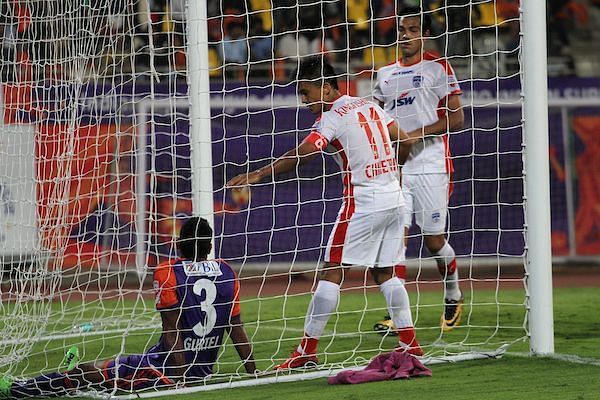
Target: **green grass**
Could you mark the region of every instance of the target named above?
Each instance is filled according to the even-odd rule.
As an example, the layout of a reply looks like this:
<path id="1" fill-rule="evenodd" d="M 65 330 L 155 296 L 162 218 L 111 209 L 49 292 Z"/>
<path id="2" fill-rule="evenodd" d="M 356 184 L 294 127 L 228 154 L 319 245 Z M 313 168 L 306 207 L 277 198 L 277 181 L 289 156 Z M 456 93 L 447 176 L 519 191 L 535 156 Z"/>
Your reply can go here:
<path id="1" fill-rule="evenodd" d="M 325 379 L 223 390 L 211 393 L 210 397 L 254 399 L 272 398 L 291 399 L 360 399 L 376 396 L 428 399 L 521 399 L 597 399 L 600 392 L 600 367 L 562 362 L 557 360 L 513 356 L 511 352 L 527 352 L 528 344 L 522 340 L 526 333 L 522 327 L 524 318 L 523 290 L 503 290 L 498 292 L 479 290 L 467 293 L 463 326 L 449 333 L 441 334 L 438 325 L 441 310 L 438 292 L 422 292 L 418 294 L 419 307 L 414 309 L 419 338 L 428 353 L 441 356 L 446 351 L 454 353 L 465 347 L 493 349 L 506 342 L 513 342 L 508 355 L 498 360 L 469 361 L 431 366 L 433 377 L 409 380 L 346 386 L 328 386 Z M 396 339 L 371 333 L 372 324 L 385 313 L 383 297 L 376 291 L 351 290 L 342 294 L 338 316 L 332 317 L 319 349 L 321 362 L 349 365 L 395 347 Z M 302 332 L 303 318 L 310 296 L 301 295 L 284 298 L 243 299 L 242 309 L 248 332 L 252 339 L 259 369 L 266 369 L 287 356 L 296 345 Z M 555 330 L 556 352 L 600 359 L 600 322 L 598 316 L 590 313 L 600 301 L 600 291 L 591 288 L 555 289 Z M 108 358 L 123 350 L 128 353 L 141 352 L 159 338 L 149 330 L 131 333 L 124 341 L 119 335 L 66 339 L 36 344 L 32 350 L 33 356 L 11 370 L 31 375 L 58 366 L 66 347 L 77 342 L 87 359 Z M 124 304 L 130 309 L 127 315 L 151 315 L 152 303 L 104 302 L 102 306 L 116 321 Z M 215 372 L 227 375 L 239 369 L 239 359 L 229 342 L 224 348 Z M 84 321 L 102 317 L 96 308 L 79 309 L 68 318 L 55 322 L 56 328 L 67 329 L 76 321 Z M 192 399 L 207 394 L 178 395 L 179 399 Z M 417 293 L 412 292 L 411 301 L 417 305 Z M 68 309 L 77 309 L 80 304 L 73 302 Z"/>

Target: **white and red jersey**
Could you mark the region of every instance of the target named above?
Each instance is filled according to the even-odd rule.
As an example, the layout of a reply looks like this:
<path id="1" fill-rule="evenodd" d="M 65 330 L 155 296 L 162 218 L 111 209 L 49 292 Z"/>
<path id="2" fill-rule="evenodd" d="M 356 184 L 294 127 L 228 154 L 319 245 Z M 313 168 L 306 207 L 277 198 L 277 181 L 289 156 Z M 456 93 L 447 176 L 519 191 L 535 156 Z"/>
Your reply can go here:
<path id="1" fill-rule="evenodd" d="M 447 60 L 437 57 L 431 53 L 425 52 L 421 61 L 410 65 L 403 65 L 400 61 L 378 69 L 376 85 L 373 90 L 373 97 L 377 100 L 383 102 L 385 110 L 396 120 L 400 128 L 407 132 L 435 123 L 444 113 L 445 102 L 448 96 L 462 93 L 453 70 Z M 419 143 L 412 146 L 409 157 L 402 169 L 403 174 L 442 173 L 450 173 L 453 169 L 446 135 L 439 136 L 429 136 Z"/>
<path id="2" fill-rule="evenodd" d="M 388 125 L 394 122 L 377 104 L 358 97 L 345 95 L 338 98 L 332 105 L 331 109 L 323 113 L 316 121 L 309 136 L 305 139 L 333 156 L 343 172 L 345 207 L 349 207 L 356 213 L 380 211 L 402 206 L 404 202 L 399 181 L 399 173 L 395 153 L 389 136 Z"/>

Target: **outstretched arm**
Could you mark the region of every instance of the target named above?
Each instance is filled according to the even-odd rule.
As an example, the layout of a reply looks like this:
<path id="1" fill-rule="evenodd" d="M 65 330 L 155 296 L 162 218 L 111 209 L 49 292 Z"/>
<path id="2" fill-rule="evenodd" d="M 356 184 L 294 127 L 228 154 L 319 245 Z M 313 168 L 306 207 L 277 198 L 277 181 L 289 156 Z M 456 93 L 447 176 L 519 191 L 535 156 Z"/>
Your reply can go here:
<path id="1" fill-rule="evenodd" d="M 247 174 L 240 174 L 230 180 L 226 185 L 230 187 L 237 187 L 257 183 L 270 176 L 274 177 L 281 174 L 295 170 L 299 165 L 308 161 L 321 151 L 316 145 L 305 140 L 297 147 L 289 151 L 279 158 L 270 164 Z"/>
<path id="2" fill-rule="evenodd" d="M 460 99 L 460 94 L 448 95 L 447 106 L 447 112 L 434 123 L 412 131 L 407 134 L 412 138 L 421 139 L 426 136 L 439 135 L 459 130 L 463 128 L 464 122 L 464 114 Z"/>
<path id="3" fill-rule="evenodd" d="M 231 326 L 229 332 L 229 334 L 232 340 L 240 358 L 247 372 L 251 374 L 255 372 L 256 368 L 253 354 L 252 353 L 252 347 L 242 321 L 240 315 L 231 318 Z"/>
<path id="4" fill-rule="evenodd" d="M 165 347 L 169 352 L 167 355 L 165 360 L 171 371 L 169 378 L 177 381 L 183 379 L 185 374 L 186 363 L 183 344 L 183 339 L 181 336 L 178 324 L 178 321 L 180 317 L 180 309 L 164 311 L 161 311 L 161 315 L 163 330 L 162 334 Z"/>

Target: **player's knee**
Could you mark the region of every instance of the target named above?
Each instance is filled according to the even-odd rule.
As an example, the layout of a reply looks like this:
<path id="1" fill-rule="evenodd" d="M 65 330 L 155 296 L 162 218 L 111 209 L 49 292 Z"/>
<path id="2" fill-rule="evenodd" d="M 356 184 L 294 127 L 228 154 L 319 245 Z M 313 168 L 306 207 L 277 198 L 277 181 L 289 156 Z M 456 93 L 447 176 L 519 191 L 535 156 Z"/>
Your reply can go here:
<path id="1" fill-rule="evenodd" d="M 335 283 L 339 285 L 343 280 L 345 267 L 338 264 L 326 263 L 323 267 L 321 271 L 319 276 L 320 280 L 324 280 L 329 281 Z"/>
<path id="2" fill-rule="evenodd" d="M 394 269 L 393 267 L 387 267 L 383 268 L 371 268 L 370 271 L 376 284 L 379 285 L 392 278 Z"/>
<path id="3" fill-rule="evenodd" d="M 437 234 L 435 235 L 425 235 L 424 238 L 425 244 L 428 250 L 432 253 L 437 253 L 444 246 L 446 242 L 445 235 L 443 234 Z"/>

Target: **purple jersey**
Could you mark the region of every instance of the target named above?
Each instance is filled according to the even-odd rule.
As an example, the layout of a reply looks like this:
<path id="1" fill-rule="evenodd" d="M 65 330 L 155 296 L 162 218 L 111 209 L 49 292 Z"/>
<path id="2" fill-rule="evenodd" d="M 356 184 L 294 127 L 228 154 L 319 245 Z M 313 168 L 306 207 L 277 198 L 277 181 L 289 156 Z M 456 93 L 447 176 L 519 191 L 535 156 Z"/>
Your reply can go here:
<path id="1" fill-rule="evenodd" d="M 191 261 L 183 259 L 177 259 L 158 266 L 154 274 L 154 285 L 156 292 L 156 306 L 158 311 L 179 310 L 180 314 L 179 325 L 187 363 L 186 374 L 187 378 L 202 378 L 212 373 L 212 368 L 217 359 L 219 350 L 224 338 L 224 334 L 231 324 L 231 318 L 240 315 L 239 300 L 239 284 L 236 274 L 228 264 L 221 260 Z M 160 342 L 147 352 L 151 358 L 157 357 L 151 364 L 160 368 L 169 376 L 168 366 L 164 365 L 164 358 L 170 349 L 165 347 L 162 336 Z"/>

